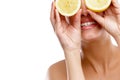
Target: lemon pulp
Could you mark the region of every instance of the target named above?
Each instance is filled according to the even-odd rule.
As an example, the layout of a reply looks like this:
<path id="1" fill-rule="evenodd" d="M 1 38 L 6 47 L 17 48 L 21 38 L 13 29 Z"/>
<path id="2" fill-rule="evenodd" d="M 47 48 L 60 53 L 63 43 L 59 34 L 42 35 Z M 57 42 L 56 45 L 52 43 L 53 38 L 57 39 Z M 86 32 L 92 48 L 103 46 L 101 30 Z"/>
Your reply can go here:
<path id="1" fill-rule="evenodd" d="M 56 8 L 61 15 L 68 16 L 73 16 L 76 12 L 77 14 L 77 12 L 79 9 L 81 5 L 81 4 L 80 0 L 56 0 Z"/>
<path id="2" fill-rule="evenodd" d="M 95 12 L 101 12 L 105 10 L 110 6 L 111 2 L 111 0 L 85 0 L 86 5 L 88 8 L 89 9 Z"/>

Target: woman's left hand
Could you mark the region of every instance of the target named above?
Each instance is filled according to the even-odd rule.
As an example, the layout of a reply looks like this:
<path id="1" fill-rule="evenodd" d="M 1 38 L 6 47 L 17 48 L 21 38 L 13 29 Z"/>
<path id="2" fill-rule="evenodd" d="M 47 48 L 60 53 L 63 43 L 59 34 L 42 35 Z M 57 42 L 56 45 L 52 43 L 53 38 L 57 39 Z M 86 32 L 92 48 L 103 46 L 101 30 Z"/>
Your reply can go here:
<path id="1" fill-rule="evenodd" d="M 120 42 L 120 6 L 117 0 L 112 0 L 112 3 L 109 8 L 105 11 L 103 16 L 102 16 L 98 14 L 88 10 L 88 11 L 92 17 L 93 18 L 100 24 L 103 28 L 115 38 L 118 38 L 119 36 L 119 44 Z"/>

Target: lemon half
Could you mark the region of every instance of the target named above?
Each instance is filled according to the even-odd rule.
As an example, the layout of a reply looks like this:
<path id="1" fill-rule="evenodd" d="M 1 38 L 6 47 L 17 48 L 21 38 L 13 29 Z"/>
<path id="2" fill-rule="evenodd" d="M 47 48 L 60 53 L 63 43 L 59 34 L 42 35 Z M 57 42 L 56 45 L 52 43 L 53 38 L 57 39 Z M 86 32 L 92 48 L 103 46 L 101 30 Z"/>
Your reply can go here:
<path id="1" fill-rule="evenodd" d="M 56 7 L 56 8 L 61 15 L 68 16 L 72 16 L 77 13 L 80 8 L 81 4 L 81 0 L 56 0 L 56 5 L 55 3 Z"/>
<path id="2" fill-rule="evenodd" d="M 85 5 L 86 3 L 87 8 L 95 12 L 102 12 L 106 10 L 110 5 L 111 4 L 111 0 L 85 0 Z"/>

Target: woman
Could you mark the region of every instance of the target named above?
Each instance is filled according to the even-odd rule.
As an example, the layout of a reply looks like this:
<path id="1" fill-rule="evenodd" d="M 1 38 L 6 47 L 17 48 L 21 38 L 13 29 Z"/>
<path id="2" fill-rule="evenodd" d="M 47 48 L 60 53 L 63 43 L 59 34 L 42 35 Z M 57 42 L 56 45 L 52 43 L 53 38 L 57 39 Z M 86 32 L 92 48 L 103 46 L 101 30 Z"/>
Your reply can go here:
<path id="1" fill-rule="evenodd" d="M 58 62 L 52 65 L 49 69 L 49 80 L 120 80 L 120 33 L 120 6 L 117 1 L 118 0 L 112 0 L 112 2 L 110 6 L 106 11 L 99 13 L 95 13 L 91 11 L 86 8 L 84 0 L 80 0 L 82 1 L 82 5 L 80 10 L 74 16 L 70 17 L 69 16 L 69 20 L 65 20 L 67 19 L 63 16 L 59 14 L 54 5 L 54 3 L 53 1 L 51 12 L 50 19 L 55 32 L 60 42 L 64 52 L 65 58 L 65 60 Z M 112 36 L 116 41 L 118 45 L 116 46 L 112 44 L 110 36 Z M 81 53 L 84 55 L 80 56 L 80 54 Z"/>

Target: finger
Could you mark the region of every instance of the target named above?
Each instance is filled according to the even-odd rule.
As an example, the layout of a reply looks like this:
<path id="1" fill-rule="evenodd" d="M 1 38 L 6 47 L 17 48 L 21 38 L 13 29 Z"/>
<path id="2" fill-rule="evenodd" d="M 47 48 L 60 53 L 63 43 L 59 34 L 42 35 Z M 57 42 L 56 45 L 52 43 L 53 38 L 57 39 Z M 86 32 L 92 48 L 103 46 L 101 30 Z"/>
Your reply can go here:
<path id="1" fill-rule="evenodd" d="M 61 23 L 60 15 L 58 11 L 56 10 L 58 9 L 55 9 L 56 19 L 56 23 Z"/>
<path id="2" fill-rule="evenodd" d="M 112 12 L 116 14 L 117 15 L 119 15 L 120 13 L 120 6 L 119 5 L 117 6 L 112 5 L 111 8 Z"/>
<path id="3" fill-rule="evenodd" d="M 55 9 L 54 2 L 52 2 L 50 15 L 50 20 L 54 28 L 55 20 Z"/>
<path id="4" fill-rule="evenodd" d="M 76 28 L 80 28 L 81 16 L 80 18 L 82 10 L 81 9 L 73 16 L 69 17 L 70 23 L 72 25 Z"/>
<path id="5" fill-rule="evenodd" d="M 64 27 L 65 30 L 66 28 L 69 24 L 67 17 L 64 16 L 60 14 L 61 23 L 65 26 L 61 26 Z"/>
<path id="6" fill-rule="evenodd" d="M 114 17 L 115 15 L 120 23 L 120 8 L 116 8 L 113 6 L 111 6 L 111 10 L 113 14 L 114 12 Z"/>
<path id="7" fill-rule="evenodd" d="M 88 13 L 92 16 L 91 17 L 97 21 L 101 26 L 104 26 L 104 18 L 101 16 L 89 10 L 88 9 Z"/>
<path id="8" fill-rule="evenodd" d="M 60 15 L 57 9 L 55 9 L 56 18 L 55 29 L 56 34 L 58 30 L 63 30 L 64 25 L 61 26 L 62 23 L 61 22 Z"/>
<path id="9" fill-rule="evenodd" d="M 120 4 L 119 4 L 118 0 L 112 0 L 112 5 L 117 8 L 120 8 Z"/>

